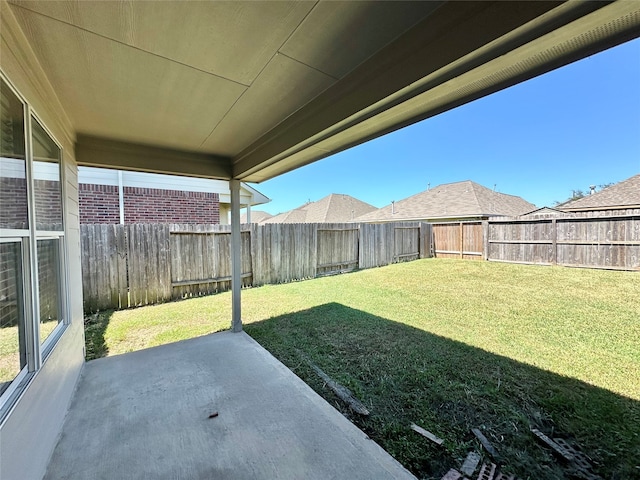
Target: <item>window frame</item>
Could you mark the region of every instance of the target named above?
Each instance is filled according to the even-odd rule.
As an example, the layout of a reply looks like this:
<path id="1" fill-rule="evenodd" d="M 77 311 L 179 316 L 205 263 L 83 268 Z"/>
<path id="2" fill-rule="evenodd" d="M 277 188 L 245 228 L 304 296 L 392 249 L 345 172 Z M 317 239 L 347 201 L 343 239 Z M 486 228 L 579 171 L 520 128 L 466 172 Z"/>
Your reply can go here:
<path id="1" fill-rule="evenodd" d="M 32 271 L 32 276 L 38 284 L 37 246 L 38 240 L 58 239 L 59 244 L 58 261 L 56 266 L 60 283 L 58 287 L 58 296 L 60 303 L 58 307 L 62 319 L 49 335 L 44 342 L 40 343 L 40 324 L 39 285 L 37 285 L 37 297 L 38 307 L 34 319 L 37 326 L 34 338 L 38 344 L 39 367 L 42 366 L 54 348 L 65 329 L 70 323 L 69 313 L 68 280 L 68 261 L 66 243 L 66 232 L 67 228 L 66 213 L 66 187 L 64 167 L 64 150 L 61 144 L 27 102 L 27 108 L 29 115 L 28 133 L 26 135 L 29 144 L 27 148 L 29 153 L 28 166 L 33 179 L 28 184 L 31 188 L 32 196 L 31 202 L 33 214 L 29 216 L 30 230 L 34 232 L 32 242 L 34 250 L 31 255 L 36 258 L 35 270 Z M 35 187 L 34 168 L 35 156 L 33 146 L 33 136 L 32 123 L 34 119 L 59 149 L 59 158 L 57 164 L 59 168 L 62 226 L 61 231 L 37 230 L 37 217 L 35 201 Z M 31 220 L 33 216 L 33 228 L 31 228 Z"/>
<path id="2" fill-rule="evenodd" d="M 21 242 L 21 257 L 23 272 L 22 285 L 25 331 L 26 364 L 0 396 L 0 424 L 3 422 L 29 384 L 41 369 L 71 322 L 69 283 L 69 257 L 67 237 L 67 197 L 65 151 L 62 145 L 28 101 L 12 83 L 4 72 L 0 68 L 0 78 L 10 91 L 22 104 L 24 125 L 25 169 L 27 196 L 28 229 L 0 229 L 0 242 Z M 59 171 L 62 223 L 61 231 L 43 231 L 36 228 L 36 214 L 34 172 L 33 132 L 32 127 L 34 119 L 59 149 L 58 167 Z M 58 279 L 59 313 L 62 319 L 45 340 L 40 344 L 40 317 L 37 246 L 38 240 L 58 239 L 58 251 L 56 266 Z"/>
<path id="3" fill-rule="evenodd" d="M 27 319 L 33 316 L 30 307 L 29 299 L 31 294 L 31 284 L 30 279 L 31 273 L 29 270 L 30 263 L 29 236 L 0 236 L 0 243 L 16 243 L 20 245 L 21 253 L 20 261 L 22 269 L 22 280 L 21 285 L 17 286 L 20 290 L 23 303 L 24 314 L 24 318 Z M 30 323 L 25 320 L 24 330 L 25 336 L 25 353 L 26 359 L 25 366 L 21 368 L 18 374 L 10 383 L 10 384 L 0 397 L 11 397 L 13 392 L 29 376 L 35 373 L 35 364 L 30 348 L 31 338 L 33 334 Z M 2 412 L 3 404 L 0 400 L 0 412 Z"/>

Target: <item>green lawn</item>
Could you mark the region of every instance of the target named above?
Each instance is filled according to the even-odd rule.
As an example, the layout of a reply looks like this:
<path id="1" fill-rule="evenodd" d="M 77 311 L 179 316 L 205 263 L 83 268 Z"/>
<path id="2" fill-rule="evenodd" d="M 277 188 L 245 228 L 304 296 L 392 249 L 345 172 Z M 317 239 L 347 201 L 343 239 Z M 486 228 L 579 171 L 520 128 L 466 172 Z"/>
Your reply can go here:
<path id="1" fill-rule="evenodd" d="M 567 468 L 531 438 L 530 427 L 536 427 L 553 437 L 561 437 L 578 446 L 593 459 L 597 473 L 607 479 L 627 479 L 640 477 L 640 273 L 528 266 L 482 262 L 430 259 L 309 281 L 243 290 L 243 315 L 245 330 L 419 477 L 439 479 L 448 468 L 458 466 L 469 450 L 480 447 L 469 429 L 479 427 L 500 452 L 506 470 L 526 479 L 571 479 Z M 117 354 L 217 331 L 229 327 L 231 296 L 227 293 L 162 305 L 97 315 L 87 321 L 87 350 L 89 358 Z M 363 419 L 351 413 L 321 382 L 301 357 L 300 352 L 353 392 L 371 411 L 371 416 Z M 442 447 L 434 444 L 408 429 L 412 421 L 446 440 Z"/>
<path id="2" fill-rule="evenodd" d="M 12 326 L 4 326 L 0 328 L 0 387 L 9 383 L 20 373 L 19 334 L 17 325 Z M 42 343 L 48 337 L 58 324 L 57 320 L 40 322 L 40 337 Z"/>

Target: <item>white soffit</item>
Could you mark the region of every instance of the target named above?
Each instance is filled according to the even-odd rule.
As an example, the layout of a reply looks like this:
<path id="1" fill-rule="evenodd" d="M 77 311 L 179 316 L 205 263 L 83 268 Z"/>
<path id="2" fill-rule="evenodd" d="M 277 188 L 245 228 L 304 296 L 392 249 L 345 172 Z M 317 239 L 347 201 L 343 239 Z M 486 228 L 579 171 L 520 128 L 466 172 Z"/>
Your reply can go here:
<path id="1" fill-rule="evenodd" d="M 354 114 L 334 123 L 324 131 L 319 128 L 315 135 L 310 128 L 305 139 L 300 145 L 286 144 L 288 135 L 269 134 L 271 138 L 265 137 L 263 145 L 247 150 L 245 160 L 242 154 L 236 158 L 235 174 L 248 181 L 260 182 L 424 119 L 562 66 L 623 42 L 640 36 L 640 2 L 617 1 L 607 5 L 588 2 L 568 2 L 513 31 L 454 61 L 402 89 L 360 110 L 354 109 Z M 256 169 L 251 166 L 251 156 L 257 157 L 279 143 L 275 149 L 283 153 L 274 155 Z M 329 103 L 324 105 L 316 100 L 319 115 L 324 115 Z M 279 126 L 294 131 L 297 127 L 292 120 L 289 126 Z M 499 55 L 490 52 L 498 47 L 505 52 Z M 570 23 L 563 20 L 573 15 L 576 19 Z M 532 39 L 522 43 L 518 36 Z M 476 64 L 473 68 L 465 67 L 465 63 Z M 550 31 L 545 35 L 538 32 L 546 30 Z M 595 7 L 591 12 L 583 10 Z"/>
<path id="2" fill-rule="evenodd" d="M 77 130 L 82 133 L 162 146 L 192 150 L 210 133 L 212 126 L 220 120 L 246 88 L 242 85 L 139 50 L 126 45 L 20 8 L 14 8 L 16 16 L 26 28 L 26 34 Z"/>
<path id="3" fill-rule="evenodd" d="M 319 2 L 279 51 L 280 52 L 337 79 L 342 78 L 354 68 L 439 7 L 442 1 L 420 1 L 408 2 L 400 8 L 392 1 L 358 1 L 336 2 Z"/>
<path id="4" fill-rule="evenodd" d="M 336 82 L 333 78 L 284 55 L 278 53 L 265 68 L 213 131 L 200 148 L 206 152 L 215 152 L 219 155 L 232 156 L 277 125 L 282 119 L 287 117 L 327 88 Z"/>
<path id="5" fill-rule="evenodd" d="M 76 157 L 80 164 L 227 179 L 234 176 L 245 181 L 262 181 L 385 133 L 436 114 L 640 35 L 640 2 L 513 2 L 332 2 L 261 2 L 39 1 L 9 0 L 13 13 L 49 79 L 77 134 Z M 158 161 L 162 149 L 172 151 Z"/>
<path id="6" fill-rule="evenodd" d="M 78 134 L 122 141 L 213 154 L 219 157 L 233 157 L 336 82 L 339 78 L 405 31 L 438 6 L 439 2 L 250 2 L 32 1 L 9 0 L 11 7 L 65 107 Z"/>
<path id="7" fill-rule="evenodd" d="M 314 2 L 281 1 L 277 2 L 205 1 L 177 1 L 101 0 L 43 1 L 11 1 L 20 7 L 138 49 L 142 51 L 198 69 L 246 86 L 250 85 L 278 49 L 314 6 Z"/>

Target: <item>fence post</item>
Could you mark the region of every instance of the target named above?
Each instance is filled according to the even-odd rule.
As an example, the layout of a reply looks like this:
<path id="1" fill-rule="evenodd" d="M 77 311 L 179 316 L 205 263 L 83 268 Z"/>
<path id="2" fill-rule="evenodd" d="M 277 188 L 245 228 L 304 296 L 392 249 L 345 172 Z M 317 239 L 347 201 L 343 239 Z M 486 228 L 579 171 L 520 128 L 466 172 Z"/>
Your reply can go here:
<path id="1" fill-rule="evenodd" d="M 552 255 L 551 261 L 552 265 L 556 265 L 557 263 L 557 227 L 556 218 L 552 218 L 551 238 L 552 242 L 552 248 L 551 257 Z"/>
<path id="2" fill-rule="evenodd" d="M 255 223 L 250 223 L 249 226 L 250 230 L 251 250 L 251 260 L 252 282 L 252 286 L 257 286 L 260 273 L 257 272 L 258 268 L 257 251 L 258 237 L 258 233 L 259 225 Z"/>
<path id="3" fill-rule="evenodd" d="M 483 220 L 482 222 L 483 234 L 483 260 L 488 261 L 489 259 L 489 221 L 487 220 Z"/>
<path id="4" fill-rule="evenodd" d="M 419 227 L 419 253 L 420 251 L 419 259 L 427 258 L 431 257 L 432 246 L 432 242 L 431 225 L 428 223 L 420 222 Z"/>
<path id="5" fill-rule="evenodd" d="M 464 235 L 463 228 L 464 230 L 463 222 L 460 222 L 459 225 L 460 230 L 459 239 L 460 255 L 460 259 L 464 259 L 463 251 L 464 239 Z"/>

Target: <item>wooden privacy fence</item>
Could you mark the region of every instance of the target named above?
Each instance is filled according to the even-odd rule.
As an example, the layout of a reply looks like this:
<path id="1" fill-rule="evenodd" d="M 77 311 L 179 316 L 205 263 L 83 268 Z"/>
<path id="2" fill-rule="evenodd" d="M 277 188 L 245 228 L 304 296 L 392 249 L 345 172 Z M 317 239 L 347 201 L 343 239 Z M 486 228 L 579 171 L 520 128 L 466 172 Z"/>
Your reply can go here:
<path id="1" fill-rule="evenodd" d="M 432 223 L 434 256 L 441 258 L 453 258 L 487 260 L 514 263 L 569 266 L 626 270 L 640 270 L 640 214 L 616 212 L 610 215 L 579 215 L 549 216 L 541 218 L 497 217 L 482 221 Z"/>
<path id="2" fill-rule="evenodd" d="M 434 252 L 436 257 L 443 258 L 454 258 L 480 260 L 485 259 L 484 248 L 484 241 L 486 222 L 476 221 L 468 222 L 432 223 Z"/>
<path id="3" fill-rule="evenodd" d="M 487 260 L 520 263 L 527 263 L 627 270 L 640 270 L 640 215 L 616 215 L 595 217 L 557 217 L 537 219 L 521 219 L 513 218 L 493 219 L 488 222 L 487 245 Z"/>
<path id="4" fill-rule="evenodd" d="M 231 228 L 227 225 L 219 225 L 214 228 L 210 225 L 173 225 L 169 232 L 171 258 L 169 274 L 171 280 L 167 291 L 169 298 L 176 298 L 213 293 L 231 288 Z M 241 233 L 242 254 L 241 261 L 241 275 L 243 282 L 243 286 L 251 285 L 251 248 L 250 233 L 247 228 L 242 228 Z"/>
<path id="5" fill-rule="evenodd" d="M 81 225 L 81 236 L 84 304 L 86 311 L 123 308 L 159 303 L 173 299 L 222 291 L 230 288 L 231 274 L 231 244 L 230 225 L 132 224 L 128 225 Z M 359 269 L 386 265 L 431 256 L 431 225 L 415 222 L 399 222 L 390 224 L 289 224 L 243 225 L 241 234 L 242 248 L 242 277 L 244 287 L 286 282 Z"/>

